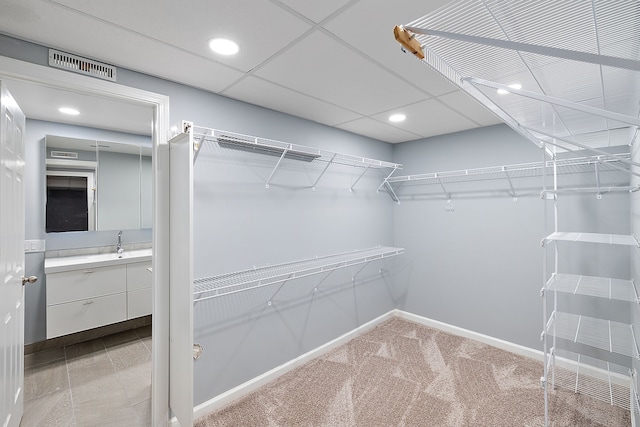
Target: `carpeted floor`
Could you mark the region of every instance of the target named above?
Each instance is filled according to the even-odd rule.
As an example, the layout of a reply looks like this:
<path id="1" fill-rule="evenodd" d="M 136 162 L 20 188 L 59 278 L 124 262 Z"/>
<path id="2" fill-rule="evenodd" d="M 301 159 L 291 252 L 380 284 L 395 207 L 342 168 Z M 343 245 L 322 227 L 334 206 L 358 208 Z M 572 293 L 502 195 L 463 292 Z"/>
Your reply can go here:
<path id="1" fill-rule="evenodd" d="M 540 383 L 542 363 L 467 339 L 452 335 L 398 318 L 394 318 L 326 354 L 286 374 L 262 388 L 218 411 L 195 421 L 197 427 L 222 426 L 367 426 L 540 426 L 544 424 L 543 393 Z M 550 411 L 553 426 L 631 426 L 629 411 L 571 392 L 557 390 L 552 393 Z"/>

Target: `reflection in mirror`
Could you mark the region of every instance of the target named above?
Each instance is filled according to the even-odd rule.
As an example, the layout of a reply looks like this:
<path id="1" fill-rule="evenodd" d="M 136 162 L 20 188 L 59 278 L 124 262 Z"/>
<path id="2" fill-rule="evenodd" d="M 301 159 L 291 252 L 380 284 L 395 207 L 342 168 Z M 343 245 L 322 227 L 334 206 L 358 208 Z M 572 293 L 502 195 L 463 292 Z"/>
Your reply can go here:
<path id="1" fill-rule="evenodd" d="M 46 135 L 46 142 L 46 228 L 46 232 L 83 231 L 95 231 L 150 228 L 152 223 L 151 176 L 151 148 L 137 145 Z"/>

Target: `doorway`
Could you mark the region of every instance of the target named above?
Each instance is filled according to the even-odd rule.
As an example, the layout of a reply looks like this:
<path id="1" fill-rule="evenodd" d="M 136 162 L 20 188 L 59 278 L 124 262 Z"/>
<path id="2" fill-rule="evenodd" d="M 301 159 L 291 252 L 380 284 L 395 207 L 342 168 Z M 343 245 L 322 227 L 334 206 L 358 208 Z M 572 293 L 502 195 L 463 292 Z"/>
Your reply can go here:
<path id="1" fill-rule="evenodd" d="M 162 189 L 168 187 L 168 177 L 163 177 L 158 171 L 167 169 L 168 160 L 167 137 L 169 130 L 169 98 L 163 95 L 46 67 L 5 57 L 0 57 L 0 79 L 6 81 L 10 86 L 12 81 L 22 84 L 32 85 L 81 94 L 103 100 L 108 99 L 149 107 L 152 117 L 153 168 L 154 207 L 152 240 L 153 250 L 153 284 L 152 371 L 152 425 L 164 425 L 169 419 L 169 392 L 168 375 L 169 369 L 168 350 L 169 312 L 168 308 L 169 278 L 168 270 L 169 260 L 167 240 L 168 236 L 168 200 Z"/>

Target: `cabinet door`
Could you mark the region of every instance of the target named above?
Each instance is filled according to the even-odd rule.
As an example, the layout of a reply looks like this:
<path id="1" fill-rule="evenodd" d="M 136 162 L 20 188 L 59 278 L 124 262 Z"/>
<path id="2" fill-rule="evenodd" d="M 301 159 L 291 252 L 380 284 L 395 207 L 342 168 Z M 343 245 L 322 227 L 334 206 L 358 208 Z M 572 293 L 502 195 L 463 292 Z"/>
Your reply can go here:
<path id="1" fill-rule="evenodd" d="M 128 291 L 151 288 L 152 284 L 152 273 L 147 269 L 151 268 L 151 261 L 147 261 L 143 262 L 131 263 L 126 265 L 126 273 L 127 289 Z"/>
<path id="2" fill-rule="evenodd" d="M 152 295 L 151 288 L 147 288 L 145 289 L 135 290 L 127 292 L 127 315 L 128 319 L 131 319 L 151 314 L 152 312 Z"/>
<path id="3" fill-rule="evenodd" d="M 124 265 L 91 268 L 48 274 L 46 290 L 47 298 L 47 306 L 73 301 L 84 300 L 88 298 L 92 298 L 124 292 L 126 292 L 126 270 Z"/>
<path id="4" fill-rule="evenodd" d="M 61 304 L 53 305 L 47 307 L 47 339 L 52 338 L 102 326 L 123 321 L 127 319 L 126 307 L 127 303 L 126 298 L 126 293 L 122 293 Z"/>

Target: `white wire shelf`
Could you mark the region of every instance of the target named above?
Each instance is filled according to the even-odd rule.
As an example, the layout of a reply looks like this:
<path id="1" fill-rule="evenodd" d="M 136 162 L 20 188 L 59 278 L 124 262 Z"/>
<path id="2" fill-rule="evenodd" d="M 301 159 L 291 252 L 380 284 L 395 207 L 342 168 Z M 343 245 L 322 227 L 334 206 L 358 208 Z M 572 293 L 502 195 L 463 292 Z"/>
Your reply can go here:
<path id="1" fill-rule="evenodd" d="M 237 293 L 322 273 L 328 273 L 334 270 L 391 258 L 404 253 L 404 248 L 386 247 L 381 246 L 372 248 L 343 253 L 269 266 L 251 269 L 204 278 L 194 280 L 193 292 L 195 302 Z"/>
<path id="2" fill-rule="evenodd" d="M 545 329 L 547 335 L 553 336 L 577 343 L 593 347 L 613 353 L 631 357 L 638 359 L 639 355 L 638 348 L 633 327 L 629 324 L 579 315 L 554 311 L 550 317 Z"/>
<path id="3" fill-rule="evenodd" d="M 629 368 L 616 364 L 582 355 L 564 350 L 554 350 L 556 358 L 555 386 L 567 389 L 625 409 L 630 410 L 630 395 L 631 379 L 629 375 Z"/>
<path id="4" fill-rule="evenodd" d="M 444 193 L 449 197 L 448 191 L 444 188 L 444 184 L 449 184 L 489 180 L 507 180 L 515 198 L 515 191 L 511 179 L 541 177 L 546 172 L 550 177 L 554 170 L 554 161 L 536 162 L 486 167 L 400 176 L 390 176 L 384 182 L 390 186 L 398 188 L 406 184 L 432 185 L 437 184 L 443 186 Z M 565 159 L 556 159 L 555 166 L 557 174 L 594 173 L 623 170 L 628 170 L 628 166 L 621 162 L 631 158 L 629 153 L 605 156 L 604 155 L 580 157 Z M 616 187 L 604 187 L 600 190 L 596 189 L 591 191 L 602 193 L 616 191 Z M 626 186 L 625 190 L 630 191 L 636 187 Z"/>
<path id="5" fill-rule="evenodd" d="M 573 294 L 590 296 L 608 299 L 640 303 L 635 285 L 633 280 L 628 280 L 590 276 L 566 274 L 558 274 L 554 273 L 551 278 L 547 281 L 546 290 Z"/>
<path id="6" fill-rule="evenodd" d="M 351 191 L 369 169 L 388 170 L 385 180 L 389 178 L 395 171 L 402 168 L 402 164 L 390 162 L 314 148 L 306 146 L 227 131 L 191 125 L 187 126 L 192 133 L 194 142 L 194 163 L 197 159 L 198 155 L 206 143 L 215 144 L 222 149 L 243 151 L 272 156 L 279 158 L 264 187 L 269 188 L 270 182 L 284 159 L 308 162 L 326 162 L 325 166 L 312 187 L 313 189 L 331 165 L 340 165 L 361 168 L 362 172 L 351 186 Z M 384 181 L 378 188 L 379 191 L 384 185 Z"/>
<path id="7" fill-rule="evenodd" d="M 552 241 L 561 241 L 580 242 L 604 244 L 640 247 L 640 244 L 634 235 L 607 234 L 593 233 L 569 232 L 554 232 L 544 239 L 543 244 Z"/>

